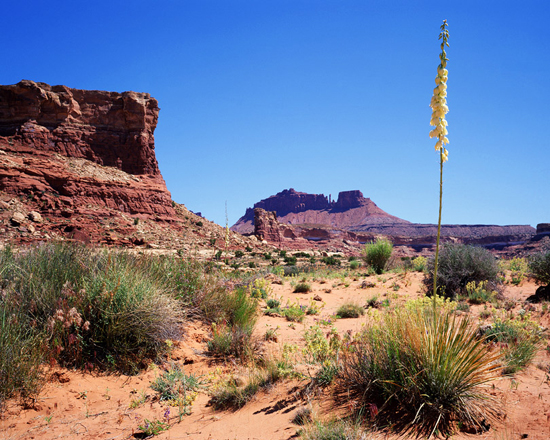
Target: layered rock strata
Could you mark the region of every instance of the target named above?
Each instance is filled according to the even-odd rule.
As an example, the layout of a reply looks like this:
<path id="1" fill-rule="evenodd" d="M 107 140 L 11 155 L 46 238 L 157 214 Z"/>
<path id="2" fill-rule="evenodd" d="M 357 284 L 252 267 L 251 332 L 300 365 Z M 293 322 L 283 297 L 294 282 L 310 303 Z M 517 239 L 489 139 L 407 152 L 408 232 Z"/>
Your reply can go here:
<path id="1" fill-rule="evenodd" d="M 391 215 L 382 210 L 370 199 L 364 197 L 361 191 L 350 191 L 340 192 L 336 201 L 322 194 L 309 194 L 298 192 L 291 188 L 261 201 L 255 204 L 253 208 L 249 208 L 231 229 L 242 234 L 249 234 L 254 232 L 254 209 L 258 208 L 276 212 L 279 222 L 285 224 L 320 224 L 345 229 L 350 229 L 358 225 L 393 224 L 407 224 L 408 222 Z"/>
<path id="2" fill-rule="evenodd" d="M 159 111 L 158 102 L 148 94 L 131 92 L 121 93 L 72 89 L 65 86 L 55 86 L 29 81 L 23 81 L 14 85 L 0 87 L 0 190 L 6 193 L 35 198 L 42 204 L 45 210 L 84 209 L 88 206 L 100 206 L 128 213 L 168 217 L 175 216 L 170 194 L 160 173 L 155 155 L 154 136 Z"/>
<path id="3" fill-rule="evenodd" d="M 322 195 L 310 195 L 290 189 L 255 204 L 255 208 L 247 210 L 246 214 L 231 228 L 242 233 L 253 233 L 259 238 L 278 246 L 293 249 L 303 249 L 313 246 L 317 248 L 328 246 L 333 248 L 342 247 L 338 242 L 344 242 L 344 248 L 360 249 L 365 242 L 371 241 L 378 236 L 390 237 L 393 243 L 398 246 L 405 246 L 418 251 L 431 248 L 435 245 L 438 225 L 424 224 L 414 224 L 390 215 L 379 208 L 359 191 L 348 191 L 340 193 L 336 202 Z M 549 224 L 540 224 L 536 230 L 528 225 L 442 225 L 442 242 L 458 242 L 479 245 L 498 250 L 508 247 L 527 243 L 535 237 L 543 237 L 550 232 Z M 252 223 L 250 219 L 250 212 L 254 214 Z M 281 209 L 282 215 L 275 209 Z M 262 207 L 275 208 L 267 210 Z"/>

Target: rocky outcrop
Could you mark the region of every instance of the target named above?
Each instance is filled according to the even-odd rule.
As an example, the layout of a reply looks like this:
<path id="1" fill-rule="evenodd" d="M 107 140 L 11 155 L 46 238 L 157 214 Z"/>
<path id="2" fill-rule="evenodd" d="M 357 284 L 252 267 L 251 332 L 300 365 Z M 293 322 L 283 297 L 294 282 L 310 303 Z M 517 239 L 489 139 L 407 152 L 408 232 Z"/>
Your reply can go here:
<path id="1" fill-rule="evenodd" d="M 154 151 L 154 138 L 153 133 L 157 124 L 159 109 L 157 100 L 145 93 L 127 92 L 121 93 L 72 89 L 65 86 L 51 86 L 47 84 L 24 80 L 14 85 L 0 87 L 0 135 L 2 139 L 1 148 L 6 151 L 35 154 L 39 152 L 56 153 L 68 157 L 88 159 L 101 165 L 117 168 L 130 174 L 160 176 L 159 170 Z"/>
<path id="2" fill-rule="evenodd" d="M 293 249 L 321 248 L 328 247 L 345 251 L 360 250 L 364 243 L 372 241 L 377 236 L 389 237 L 396 246 L 406 247 L 415 251 L 430 250 L 436 245 L 437 225 L 429 224 L 414 224 L 390 215 L 379 208 L 359 191 L 348 191 L 340 193 L 336 202 L 322 195 L 309 195 L 289 189 L 255 204 L 253 223 L 249 220 L 250 210 L 231 228 L 242 233 L 248 233 L 252 230 L 257 237 L 277 246 Z M 541 223 L 536 230 L 528 225 L 442 225 L 442 242 L 456 242 L 479 245 L 496 250 L 523 244 L 531 241 L 537 232 L 540 237 L 549 234 L 550 225 Z M 287 214 L 281 215 L 275 211 L 267 211 L 256 206 L 278 207 Z M 321 209 L 310 208 L 318 203 Z"/>
<path id="3" fill-rule="evenodd" d="M 322 194 L 309 194 L 298 192 L 291 188 L 254 204 L 254 208 L 249 208 L 231 229 L 242 234 L 249 234 L 254 232 L 254 209 L 258 208 L 276 212 L 279 222 L 285 224 L 316 224 L 329 225 L 333 227 L 347 229 L 359 225 L 409 223 L 406 221 L 390 215 L 379 208 L 369 198 L 365 198 L 360 191 L 350 191 L 340 192 L 337 201 L 332 201 L 330 195 L 328 198 Z"/>
<path id="4" fill-rule="evenodd" d="M 54 213 L 66 209 L 82 210 L 93 205 L 129 213 L 169 217 L 175 215 L 170 194 L 160 173 L 154 151 L 154 136 L 159 110 L 157 101 L 144 93 L 126 92 L 122 93 L 80 90 L 29 81 L 22 81 L 12 86 L 0 86 L 0 190 L 6 193 L 36 199 L 46 212 Z"/>
<path id="5" fill-rule="evenodd" d="M 541 223 L 537 225 L 536 231 L 536 235 L 534 238 L 534 240 L 538 241 L 544 238 L 545 237 L 550 237 L 550 223 Z"/>
<path id="6" fill-rule="evenodd" d="M 152 252 L 175 253 L 211 260 L 222 247 L 226 251 L 249 248 L 259 252 L 271 251 L 272 247 L 263 244 L 254 238 L 243 237 L 192 213 L 183 206 L 173 202 L 159 170 L 155 155 L 154 135 L 159 111 L 157 100 L 144 93 L 126 92 L 122 93 L 80 90 L 23 80 L 17 85 L 0 86 L 0 247 L 6 243 L 16 244 L 55 240 L 73 240 L 104 245 L 148 248 Z"/>

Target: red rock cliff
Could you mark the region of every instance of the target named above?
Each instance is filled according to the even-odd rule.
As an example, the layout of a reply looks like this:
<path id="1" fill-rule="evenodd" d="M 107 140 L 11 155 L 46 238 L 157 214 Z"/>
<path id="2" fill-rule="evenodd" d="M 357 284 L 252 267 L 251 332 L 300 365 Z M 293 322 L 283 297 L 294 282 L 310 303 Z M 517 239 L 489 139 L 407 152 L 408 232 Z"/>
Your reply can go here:
<path id="1" fill-rule="evenodd" d="M 154 136 L 159 110 L 157 101 L 147 93 L 92 91 L 80 90 L 29 81 L 22 81 L 16 85 L 0 86 L 0 180 L 0 190 L 9 194 L 24 195 L 40 201 L 46 211 L 103 207 L 128 213 L 167 216 L 174 216 L 170 194 L 160 173 L 154 151 Z"/>
<path id="2" fill-rule="evenodd" d="M 153 133 L 157 124 L 159 109 L 157 100 L 144 93 L 127 92 L 121 93 L 72 89 L 65 86 L 51 86 L 26 80 L 14 85 L 0 87 L 0 136 L 10 139 L 2 145 L 4 150 L 26 153 L 34 153 L 38 150 L 48 152 L 55 152 L 67 157 L 84 158 L 105 166 L 115 167 L 130 174 L 160 175 L 154 152 L 154 138 Z"/>

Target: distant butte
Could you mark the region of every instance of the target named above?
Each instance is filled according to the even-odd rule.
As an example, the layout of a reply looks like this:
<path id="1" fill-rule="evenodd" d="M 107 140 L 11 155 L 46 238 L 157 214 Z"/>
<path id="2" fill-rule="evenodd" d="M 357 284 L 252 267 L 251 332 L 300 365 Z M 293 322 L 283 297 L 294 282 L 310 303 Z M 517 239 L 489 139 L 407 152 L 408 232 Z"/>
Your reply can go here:
<path id="1" fill-rule="evenodd" d="M 411 223 L 391 215 L 382 210 L 369 198 L 365 198 L 361 191 L 356 190 L 340 192 L 336 201 L 322 194 L 309 194 L 302 192 L 298 192 L 291 188 L 254 204 L 254 208 L 248 208 L 245 213 L 231 229 L 242 234 L 249 234 L 254 232 L 254 209 L 258 208 L 276 212 L 278 221 L 283 224 L 320 224 L 348 230 L 362 230 L 358 228 L 376 225 L 383 225 L 407 224 Z"/>
<path id="2" fill-rule="evenodd" d="M 280 247 L 299 248 L 306 248 L 315 244 L 316 247 L 327 245 L 335 246 L 337 241 L 344 241 L 346 245 L 358 249 L 364 242 L 373 240 L 377 236 L 388 236 L 396 246 L 406 246 L 416 250 L 429 249 L 434 246 L 437 232 L 437 225 L 429 224 L 416 224 L 391 215 L 382 210 L 369 198 L 365 198 L 360 190 L 340 192 L 337 200 L 333 201 L 322 194 L 309 194 L 289 189 L 256 203 L 253 208 L 248 208 L 244 214 L 231 229 L 242 234 L 255 234 L 258 238 Z M 460 242 L 485 246 L 490 248 L 499 249 L 528 242 L 535 237 L 547 234 L 547 227 L 540 226 L 539 231 L 528 225 L 442 225 L 442 241 Z"/>

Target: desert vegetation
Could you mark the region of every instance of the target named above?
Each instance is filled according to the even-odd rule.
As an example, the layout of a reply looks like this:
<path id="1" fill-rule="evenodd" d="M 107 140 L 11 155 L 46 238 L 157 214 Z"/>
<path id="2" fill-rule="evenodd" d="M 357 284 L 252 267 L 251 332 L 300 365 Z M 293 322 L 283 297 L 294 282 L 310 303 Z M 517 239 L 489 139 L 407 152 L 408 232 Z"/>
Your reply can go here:
<path id="1" fill-rule="evenodd" d="M 286 276 L 284 260 L 276 267 L 259 254 L 256 269 L 236 269 L 222 262 L 200 262 L 173 256 L 147 256 L 70 244 L 49 244 L 16 249 L 6 247 L 1 254 L 2 290 L 0 305 L 2 382 L 0 394 L 4 408 L 15 397 L 30 407 L 39 400 L 51 365 L 82 371 L 111 372 L 139 375 L 157 365 L 162 368 L 150 381 L 148 393 L 134 395 L 128 406 L 138 412 L 153 395 L 167 416 L 142 418 L 135 428 L 148 435 L 158 435 L 193 414 L 200 396 L 205 395 L 214 411 L 231 411 L 248 406 L 275 387 L 294 382 L 311 407 L 320 393 L 337 407 L 346 402 L 343 419 L 336 423 L 313 411 L 296 426 L 304 439 L 344 434 L 350 438 L 375 438 L 378 430 L 424 436 L 446 436 L 461 429 L 482 431 L 496 423 L 505 410 L 499 399 L 489 392 L 487 386 L 517 375 L 533 364 L 546 342 L 546 334 L 538 321 L 547 314 L 547 303 L 531 308 L 506 296 L 506 288 L 520 289 L 513 283 L 498 285 L 518 271 L 518 261 L 495 262 L 479 249 L 444 246 L 441 253 L 440 278 L 453 294 L 429 299 L 431 288 L 422 269 L 430 270 L 430 262 L 403 260 L 377 276 L 372 270 L 329 265 L 320 261 L 313 266 L 307 257 Z M 204 355 L 214 363 L 207 374 L 192 371 L 176 358 L 179 342 L 192 322 L 202 327 L 209 337 L 201 344 Z M 470 261 L 483 275 L 467 278 Z M 536 272 L 525 268 L 525 283 Z M 490 282 L 497 283 L 498 292 L 490 288 Z M 546 280 L 538 271 L 536 280 Z"/>

